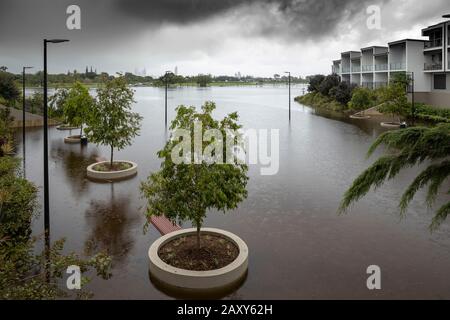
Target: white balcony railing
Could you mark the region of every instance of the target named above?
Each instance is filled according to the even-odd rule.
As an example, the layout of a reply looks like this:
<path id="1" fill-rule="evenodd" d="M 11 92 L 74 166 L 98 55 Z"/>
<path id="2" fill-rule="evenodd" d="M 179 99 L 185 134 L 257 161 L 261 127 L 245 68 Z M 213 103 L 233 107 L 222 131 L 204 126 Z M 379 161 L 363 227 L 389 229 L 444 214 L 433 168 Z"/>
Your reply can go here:
<path id="1" fill-rule="evenodd" d="M 434 39 L 429 41 L 425 41 L 424 44 L 424 48 L 426 49 L 442 47 L 442 39 L 438 38 L 439 39 Z"/>
<path id="2" fill-rule="evenodd" d="M 373 71 L 373 66 L 371 65 L 363 65 L 362 68 L 362 72 L 369 72 Z"/>
<path id="3" fill-rule="evenodd" d="M 440 70 L 444 69 L 441 67 L 443 67 L 442 63 L 425 63 L 424 66 L 424 70 L 427 71 Z"/>
<path id="4" fill-rule="evenodd" d="M 405 70 L 406 68 L 406 64 L 402 62 L 399 62 L 395 63 L 391 63 L 390 66 L 390 70 Z"/>
<path id="5" fill-rule="evenodd" d="M 375 71 L 387 71 L 388 69 L 388 64 L 379 64 L 375 65 Z"/>

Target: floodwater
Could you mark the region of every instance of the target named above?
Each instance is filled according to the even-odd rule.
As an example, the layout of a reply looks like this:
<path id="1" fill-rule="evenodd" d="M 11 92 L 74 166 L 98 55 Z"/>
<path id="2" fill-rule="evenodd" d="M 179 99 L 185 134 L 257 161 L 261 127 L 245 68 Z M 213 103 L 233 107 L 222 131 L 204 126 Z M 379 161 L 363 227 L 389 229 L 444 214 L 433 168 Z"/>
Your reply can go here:
<path id="1" fill-rule="evenodd" d="M 430 234 L 428 227 L 434 211 L 426 207 L 424 193 L 420 192 L 411 204 L 405 219 L 400 220 L 398 214 L 398 200 L 406 185 L 411 182 L 419 167 L 406 170 L 396 180 L 386 184 L 357 203 L 347 215 L 338 216 L 336 212 L 343 193 L 357 175 L 376 158 L 365 159 L 366 151 L 382 129 L 377 122 L 345 119 L 332 114 L 318 115 L 310 108 L 292 102 L 292 120 L 289 125 L 287 87 L 240 87 L 178 88 L 169 90 L 169 120 L 174 117 L 176 106 L 180 104 L 200 106 L 204 101 L 212 100 L 217 103 L 217 116 L 237 110 L 244 128 L 267 129 L 280 129 L 280 170 L 275 176 L 261 176 L 259 166 L 252 165 L 249 171 L 248 198 L 236 210 L 226 213 L 210 212 L 204 226 L 222 228 L 238 235 L 246 241 L 250 250 L 248 275 L 240 288 L 222 295 L 225 299 L 317 299 L 384 298 L 389 299 L 412 298 L 450 298 L 450 228 L 447 222 L 437 232 Z M 134 110 L 144 117 L 141 134 L 130 147 L 116 153 L 116 159 L 127 159 L 139 164 L 139 174 L 130 180 L 113 183 L 94 183 L 85 178 L 85 168 L 99 156 L 108 157 L 109 148 L 90 144 L 86 147 L 64 144 L 63 137 L 70 133 L 51 128 L 49 133 L 51 241 L 66 237 L 66 252 L 94 253 L 106 249 L 113 257 L 113 277 L 108 280 L 94 278 L 88 286 L 97 299 L 169 299 L 179 295 L 162 290 L 149 279 L 147 250 L 160 233 L 152 226 L 143 234 L 145 202 L 140 196 L 139 183 L 161 166 L 155 153 L 164 145 L 166 137 L 164 126 L 164 90 L 159 88 L 136 88 Z M 26 176 L 42 187 L 42 128 L 27 130 Z M 366 286 L 367 275 L 366 270 L 369 265 L 377 265 L 381 268 L 382 290 L 369 291 Z M 42 214 L 33 224 L 33 234 L 41 234 L 43 229 Z M 301 87 L 293 87 L 293 97 L 302 93 Z M 19 156 L 22 152 L 21 134 L 18 130 Z M 437 204 L 442 204 L 448 195 L 441 194 Z"/>

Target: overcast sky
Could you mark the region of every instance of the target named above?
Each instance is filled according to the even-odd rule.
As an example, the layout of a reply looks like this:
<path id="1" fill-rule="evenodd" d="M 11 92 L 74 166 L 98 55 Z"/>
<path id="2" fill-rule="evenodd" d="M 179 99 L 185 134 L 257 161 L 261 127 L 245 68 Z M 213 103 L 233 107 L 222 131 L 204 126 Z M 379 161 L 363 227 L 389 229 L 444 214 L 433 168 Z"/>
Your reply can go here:
<path id="1" fill-rule="evenodd" d="M 234 75 L 237 71 L 244 75 L 269 76 L 289 70 L 296 76 L 330 72 L 331 61 L 339 58 L 342 51 L 354 50 L 371 45 L 384 45 L 388 42 L 405 38 L 421 38 L 420 28 L 442 21 L 441 15 L 450 12 L 449 0 L 230 0 L 15 0 L 0 0 L 0 65 L 5 65 L 13 72 L 20 72 L 22 65 L 33 65 L 37 70 L 42 69 L 42 38 L 69 38 L 71 43 L 52 45 L 49 49 L 49 72 L 84 71 L 86 65 L 111 73 L 146 69 L 148 75 L 158 75 L 177 66 L 179 74 L 188 75 L 203 73 Z M 81 9 L 81 30 L 67 30 L 66 25 L 66 7 L 76 3 Z M 378 5 L 381 9 L 381 30 L 369 29 L 366 22 L 369 17 L 366 10 L 369 5 Z"/>

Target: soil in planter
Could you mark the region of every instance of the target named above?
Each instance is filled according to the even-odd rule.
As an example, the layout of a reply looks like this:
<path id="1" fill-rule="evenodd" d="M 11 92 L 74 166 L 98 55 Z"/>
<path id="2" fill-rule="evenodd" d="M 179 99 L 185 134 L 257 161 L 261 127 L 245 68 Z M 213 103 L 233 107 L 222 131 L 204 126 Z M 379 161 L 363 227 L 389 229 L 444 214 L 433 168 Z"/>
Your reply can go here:
<path id="1" fill-rule="evenodd" d="M 132 167 L 132 164 L 131 164 L 127 162 L 113 162 L 113 164 L 111 167 L 110 162 L 106 162 L 108 163 L 103 163 L 95 165 L 92 169 L 95 171 L 105 172 L 118 171 L 129 169 Z"/>
<path id="2" fill-rule="evenodd" d="M 198 251 L 197 244 L 197 239 L 196 235 L 190 235 L 170 241 L 162 246 L 159 250 L 158 255 L 164 262 L 174 267 L 188 270 L 199 271 L 205 271 L 219 269 L 226 266 L 235 260 L 239 254 L 239 249 L 234 243 L 222 237 L 213 235 L 201 235 L 201 247 Z"/>

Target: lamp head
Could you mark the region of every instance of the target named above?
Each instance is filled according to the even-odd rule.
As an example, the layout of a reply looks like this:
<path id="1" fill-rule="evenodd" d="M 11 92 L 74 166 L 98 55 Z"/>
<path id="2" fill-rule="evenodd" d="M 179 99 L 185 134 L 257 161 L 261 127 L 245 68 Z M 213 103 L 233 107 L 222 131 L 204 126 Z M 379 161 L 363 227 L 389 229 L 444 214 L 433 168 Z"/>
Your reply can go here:
<path id="1" fill-rule="evenodd" d="M 51 39 L 49 40 L 45 39 L 45 42 L 50 43 L 56 43 L 69 42 L 69 40 L 67 39 Z"/>

